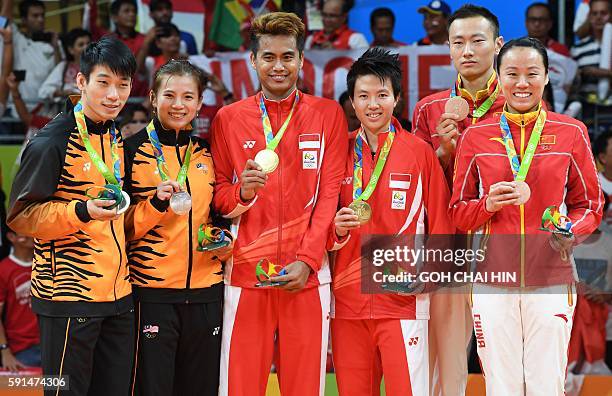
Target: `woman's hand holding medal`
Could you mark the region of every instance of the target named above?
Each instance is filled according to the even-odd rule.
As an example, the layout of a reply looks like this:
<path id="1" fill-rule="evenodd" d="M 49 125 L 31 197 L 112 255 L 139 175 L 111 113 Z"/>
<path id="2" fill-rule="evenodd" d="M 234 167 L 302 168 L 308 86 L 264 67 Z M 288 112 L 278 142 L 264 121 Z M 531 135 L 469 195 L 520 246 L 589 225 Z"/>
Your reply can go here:
<path id="1" fill-rule="evenodd" d="M 120 216 L 115 209 L 106 209 L 113 206 L 116 202 L 115 200 L 101 199 L 89 199 L 86 203 L 87 211 L 92 220 L 107 221 L 117 220 Z"/>
<path id="2" fill-rule="evenodd" d="M 173 193 L 179 192 L 181 190 L 180 185 L 175 181 L 171 180 L 167 180 L 160 183 L 157 187 L 157 192 L 156 194 L 158 199 L 162 201 L 168 201 L 172 197 Z"/>
<path id="3" fill-rule="evenodd" d="M 361 223 L 360 222 L 358 217 L 352 209 L 347 207 L 342 207 L 336 214 L 334 221 L 335 227 L 335 231 L 338 237 L 342 237 L 346 236 L 349 232 L 351 230 L 359 227 Z"/>
<path id="4" fill-rule="evenodd" d="M 242 200 L 247 201 L 253 199 L 256 195 L 257 191 L 264 187 L 268 177 L 261 167 L 253 160 L 249 159 L 246 163 L 245 167 L 241 175 L 241 181 L 240 196 Z"/>
<path id="5" fill-rule="evenodd" d="M 485 202 L 487 212 L 496 212 L 508 205 L 515 205 L 521 196 L 520 192 L 516 188 L 516 182 L 507 182 L 503 181 L 494 184 L 490 186 L 488 195 Z"/>

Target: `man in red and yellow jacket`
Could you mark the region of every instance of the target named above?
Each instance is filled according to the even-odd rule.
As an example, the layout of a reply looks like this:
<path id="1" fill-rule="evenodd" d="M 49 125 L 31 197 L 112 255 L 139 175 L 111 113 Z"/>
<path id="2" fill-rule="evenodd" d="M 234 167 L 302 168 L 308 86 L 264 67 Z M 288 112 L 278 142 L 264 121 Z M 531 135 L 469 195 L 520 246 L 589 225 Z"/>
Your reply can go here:
<path id="1" fill-rule="evenodd" d="M 354 395 L 369 394 L 375 389 L 379 390 L 383 375 L 387 394 L 429 395 L 429 386 L 427 322 L 429 318 L 429 294 L 402 295 L 377 288 L 384 282 L 380 273 L 397 271 L 381 267 L 368 267 L 367 260 L 362 265 L 362 248 L 367 249 L 370 234 L 382 235 L 395 246 L 397 241 L 393 236 L 407 236 L 407 241 L 428 234 L 451 234 L 454 229 L 447 214 L 448 190 L 442 171 L 434 152 L 425 142 L 406 132 L 392 114 L 400 94 L 401 70 L 397 56 L 379 48 L 371 48 L 352 65 L 347 78 L 348 92 L 362 127 L 351 135 L 348 152 L 345 156 L 345 178 L 342 184 L 340 202 L 334 225 L 330 229 L 328 249 L 336 251 L 333 269 L 332 348 L 340 394 Z M 371 217 L 360 224 L 356 212 L 351 208 L 360 200 L 370 206 Z"/>
<path id="2" fill-rule="evenodd" d="M 262 92 L 221 109 L 213 121 L 211 148 L 216 171 L 213 205 L 223 216 L 233 219 L 232 233 L 236 236 L 233 255 L 225 267 L 225 294 L 220 389 L 220 395 L 264 395 L 274 350 L 275 332 L 281 359 L 277 362 L 281 371 L 280 386 L 283 395 L 307 395 L 322 394 L 327 348 L 331 278 L 325 247 L 328 230 L 336 211 L 347 146 L 346 122 L 341 108 L 333 101 L 304 94 L 296 89 L 298 74 L 303 62 L 304 25 L 295 14 L 270 13 L 254 20 L 251 60 L 262 86 Z"/>
<path id="3" fill-rule="evenodd" d="M 413 113 L 413 133 L 430 144 L 436 152 L 442 166 L 448 185 L 451 187 L 455 156 L 455 147 L 458 136 L 469 126 L 487 118 L 502 110 L 504 99 L 500 89 L 494 67 L 495 56 L 503 44 L 503 39 L 499 34 L 499 23 L 497 17 L 484 7 L 465 5 L 454 12 L 449 19 L 449 35 L 450 55 L 458 75 L 456 83 L 450 89 L 427 96 L 418 102 Z M 472 334 L 472 323 L 468 299 L 467 289 L 462 293 L 460 288 L 448 289 L 444 288 L 431 295 L 430 346 L 430 363 L 432 392 L 436 395 L 464 395 L 467 382 L 467 350 Z M 465 100 L 469 116 L 465 118 L 444 109 L 449 99 L 457 96 Z"/>

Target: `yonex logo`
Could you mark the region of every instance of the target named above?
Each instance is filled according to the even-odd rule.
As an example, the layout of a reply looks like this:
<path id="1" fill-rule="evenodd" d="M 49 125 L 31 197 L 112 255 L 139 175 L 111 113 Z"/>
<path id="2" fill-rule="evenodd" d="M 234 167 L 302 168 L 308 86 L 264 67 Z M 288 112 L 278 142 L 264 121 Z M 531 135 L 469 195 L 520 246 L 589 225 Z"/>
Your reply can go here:
<path id="1" fill-rule="evenodd" d="M 218 335 L 220 331 L 220 326 L 218 326 L 214 328 L 212 335 Z"/>
<path id="2" fill-rule="evenodd" d="M 91 166 L 91 162 L 88 162 L 84 164 L 83 169 L 84 172 L 88 172 L 90 170 Z"/>
<path id="3" fill-rule="evenodd" d="M 348 185 L 352 183 L 352 179 L 354 178 L 351 177 L 347 177 L 343 179 L 342 184 L 344 185 Z"/>
<path id="4" fill-rule="evenodd" d="M 255 143 L 255 141 L 245 141 L 244 145 L 243 146 L 244 149 L 250 149 L 254 147 Z"/>
<path id="5" fill-rule="evenodd" d="M 410 337 L 408 344 L 410 346 L 416 346 L 418 343 L 419 337 Z"/>

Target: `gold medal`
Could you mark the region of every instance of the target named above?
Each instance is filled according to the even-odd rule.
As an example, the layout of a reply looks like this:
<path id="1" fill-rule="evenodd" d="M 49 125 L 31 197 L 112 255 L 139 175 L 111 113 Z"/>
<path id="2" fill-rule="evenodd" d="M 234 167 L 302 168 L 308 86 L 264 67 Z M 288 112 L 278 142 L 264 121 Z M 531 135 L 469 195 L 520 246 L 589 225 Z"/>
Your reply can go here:
<path id="1" fill-rule="evenodd" d="M 519 193 L 519 197 L 515 205 L 520 205 L 524 204 L 530 199 L 531 191 L 529 186 L 526 182 L 522 181 L 515 181 L 516 186 L 515 189 L 516 192 Z"/>
<path id="2" fill-rule="evenodd" d="M 445 112 L 455 114 L 459 116 L 459 119 L 456 121 L 462 121 L 468 116 L 469 112 L 469 104 L 465 99 L 460 96 L 454 96 L 447 101 L 445 105 Z"/>
<path id="3" fill-rule="evenodd" d="M 279 163 L 279 158 L 275 151 L 270 149 L 263 149 L 256 154 L 254 161 L 262 168 L 263 172 L 267 174 L 273 172 L 277 167 Z"/>
<path id="4" fill-rule="evenodd" d="M 357 216 L 360 224 L 364 224 L 369 221 L 372 215 L 372 210 L 370 206 L 367 202 L 360 200 L 354 200 L 348 207 L 353 210 Z"/>

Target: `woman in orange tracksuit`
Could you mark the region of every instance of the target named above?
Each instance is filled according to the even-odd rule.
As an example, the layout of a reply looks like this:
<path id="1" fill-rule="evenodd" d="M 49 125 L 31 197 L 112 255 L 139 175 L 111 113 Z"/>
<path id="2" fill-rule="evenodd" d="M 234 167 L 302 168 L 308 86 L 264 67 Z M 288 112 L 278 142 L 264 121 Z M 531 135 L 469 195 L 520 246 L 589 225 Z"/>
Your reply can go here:
<path id="1" fill-rule="evenodd" d="M 450 214 L 458 229 L 483 234 L 481 240 L 486 250 L 486 259 L 477 264 L 478 273 L 486 277 L 496 273 L 516 274 L 514 278 L 489 279 L 473 285 L 472 309 L 478 352 L 486 380 L 487 394 L 538 395 L 563 395 L 567 360 L 567 350 L 571 331 L 575 300 L 575 270 L 570 250 L 580 236 L 589 235 L 601 221 L 603 200 L 586 128 L 581 122 L 566 116 L 542 109 L 542 95 L 548 79 L 548 62 L 546 50 L 536 39 L 523 38 L 510 41 L 501 50 L 498 57 L 499 80 L 506 100 L 504 111 L 499 117 L 481 122 L 469 128 L 462 135 L 458 146 Z M 567 216 L 569 233 L 549 233 L 541 229 L 544 210 L 555 205 L 559 214 Z"/>
<path id="2" fill-rule="evenodd" d="M 156 115 L 147 127 L 126 140 L 126 190 L 131 194 L 132 204 L 126 216 L 126 233 L 128 241 L 128 258 L 137 311 L 137 355 L 133 393 L 144 395 L 217 395 L 221 338 L 223 281 L 221 261 L 230 253 L 229 233 L 210 228 L 211 218 L 210 208 L 215 177 L 213 164 L 207 142 L 191 136 L 191 123 L 201 106 L 205 80 L 203 72 L 186 61 L 171 60 L 157 71 L 150 96 Z"/>

